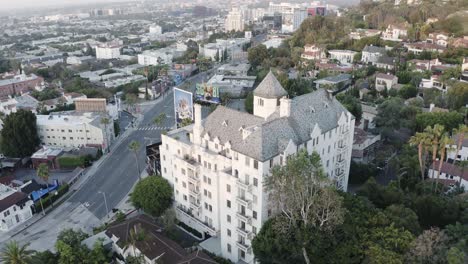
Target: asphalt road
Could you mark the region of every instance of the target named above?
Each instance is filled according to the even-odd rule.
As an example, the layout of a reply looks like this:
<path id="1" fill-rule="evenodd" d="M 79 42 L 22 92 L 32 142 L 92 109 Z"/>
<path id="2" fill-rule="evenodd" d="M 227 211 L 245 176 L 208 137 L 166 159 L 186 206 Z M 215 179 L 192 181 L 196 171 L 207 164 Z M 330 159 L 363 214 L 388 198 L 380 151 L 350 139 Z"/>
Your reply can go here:
<path id="1" fill-rule="evenodd" d="M 138 152 L 138 162 L 140 166 L 140 172 L 146 168 L 145 146 L 160 140 L 162 131 L 174 126 L 174 113 L 173 94 L 170 90 L 162 100 L 152 106 L 143 113 L 143 117 L 137 128 L 115 148 L 111 147 L 111 151 L 106 159 L 102 162 L 97 170 L 68 201 L 78 205 L 82 204 L 86 206 L 88 210 L 98 218 L 102 219 L 115 207 L 124 199 L 132 187 L 138 179 L 137 168 L 133 152 L 129 151 L 128 146 L 130 142 L 135 141 L 139 142 L 141 147 Z M 194 91 L 196 83 L 201 81 L 208 75 L 205 73 L 201 73 L 188 79 L 191 84 L 191 90 Z M 154 118 L 164 112 L 167 117 L 164 124 L 157 126 L 153 123 Z M 105 205 L 104 194 L 107 201 L 107 211 Z"/>

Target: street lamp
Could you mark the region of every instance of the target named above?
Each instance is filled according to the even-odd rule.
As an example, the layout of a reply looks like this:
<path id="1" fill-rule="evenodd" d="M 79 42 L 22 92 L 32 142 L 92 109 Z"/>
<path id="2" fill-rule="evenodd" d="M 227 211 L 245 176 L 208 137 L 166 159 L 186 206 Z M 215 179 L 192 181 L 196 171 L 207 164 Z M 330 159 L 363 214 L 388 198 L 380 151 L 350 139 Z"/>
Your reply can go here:
<path id="1" fill-rule="evenodd" d="M 106 217 L 108 213 L 109 212 L 108 208 L 107 201 L 106 197 L 105 192 L 99 191 L 97 192 L 100 193 L 103 195 L 106 211 Z"/>

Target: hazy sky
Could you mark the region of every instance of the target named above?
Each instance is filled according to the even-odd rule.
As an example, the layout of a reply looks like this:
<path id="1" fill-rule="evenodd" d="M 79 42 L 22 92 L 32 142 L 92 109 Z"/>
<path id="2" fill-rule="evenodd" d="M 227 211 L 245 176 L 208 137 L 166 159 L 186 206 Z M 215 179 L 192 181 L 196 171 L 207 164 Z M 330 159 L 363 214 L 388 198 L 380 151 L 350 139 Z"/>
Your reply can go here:
<path id="1" fill-rule="evenodd" d="M 60 7 L 73 4 L 74 5 L 94 3 L 113 2 L 118 2 L 115 0 L 0 0 L 0 10 L 6 10 L 20 8 L 33 8 L 49 6 L 53 6 Z"/>

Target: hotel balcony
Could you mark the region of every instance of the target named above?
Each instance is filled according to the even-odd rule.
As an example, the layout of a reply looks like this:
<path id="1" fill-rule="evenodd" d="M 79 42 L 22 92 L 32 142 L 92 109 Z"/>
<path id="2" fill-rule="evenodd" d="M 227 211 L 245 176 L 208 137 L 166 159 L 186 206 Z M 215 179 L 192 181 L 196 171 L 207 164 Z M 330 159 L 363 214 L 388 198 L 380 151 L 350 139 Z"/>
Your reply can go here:
<path id="1" fill-rule="evenodd" d="M 250 252 L 251 247 L 250 246 L 245 244 L 245 242 L 239 241 L 237 241 L 236 244 L 238 247 L 240 249 L 244 251 L 249 254 L 250 254 L 251 250 Z"/>
<path id="2" fill-rule="evenodd" d="M 244 206 L 249 209 L 251 209 L 252 205 L 252 202 L 246 199 L 245 197 L 238 196 L 237 195 L 236 200 L 239 204 Z"/>
<path id="3" fill-rule="evenodd" d="M 237 230 L 238 234 L 247 238 L 248 237 L 250 237 L 251 232 L 248 231 L 240 227 L 237 227 Z"/>
<path id="4" fill-rule="evenodd" d="M 244 182 L 238 179 L 237 182 L 237 186 L 247 191 L 247 192 L 251 192 L 252 190 L 252 185 L 244 183 Z"/>
<path id="5" fill-rule="evenodd" d="M 196 198 L 199 198 L 201 194 L 200 191 L 193 188 L 189 188 L 189 194 Z"/>
<path id="6" fill-rule="evenodd" d="M 238 219 L 247 223 L 247 224 L 251 224 L 251 217 L 246 215 L 244 211 L 243 213 L 241 212 L 237 212 L 236 215 Z"/>

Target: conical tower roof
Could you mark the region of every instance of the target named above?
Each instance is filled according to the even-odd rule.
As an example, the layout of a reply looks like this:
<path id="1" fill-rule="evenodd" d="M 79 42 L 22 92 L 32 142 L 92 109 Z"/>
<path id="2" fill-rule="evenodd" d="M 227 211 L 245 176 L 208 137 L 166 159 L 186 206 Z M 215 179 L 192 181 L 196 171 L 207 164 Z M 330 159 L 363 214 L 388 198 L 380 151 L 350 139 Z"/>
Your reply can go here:
<path id="1" fill-rule="evenodd" d="M 287 93 L 280 83 L 274 75 L 271 70 L 269 72 L 263 80 L 254 91 L 254 95 L 259 97 L 268 98 L 280 98 L 287 95 Z"/>

